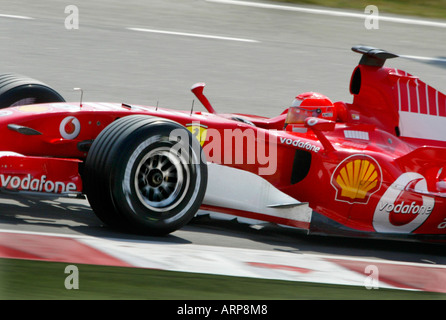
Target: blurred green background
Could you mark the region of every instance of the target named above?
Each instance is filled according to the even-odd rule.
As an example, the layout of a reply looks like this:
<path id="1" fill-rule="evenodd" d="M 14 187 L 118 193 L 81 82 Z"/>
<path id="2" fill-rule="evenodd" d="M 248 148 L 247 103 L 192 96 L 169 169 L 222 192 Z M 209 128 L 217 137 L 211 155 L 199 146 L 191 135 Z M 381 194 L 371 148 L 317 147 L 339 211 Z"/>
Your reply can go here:
<path id="1" fill-rule="evenodd" d="M 70 300 L 74 299 L 91 300 L 101 299 L 110 300 L 218 300 L 369 300 L 425 300 L 446 300 L 446 294 L 403 290 L 380 289 L 367 289 L 362 286 L 335 285 L 303 282 L 271 280 L 240 277 L 221 276 L 208 274 L 175 272 L 147 269 L 75 264 L 78 270 L 78 280 L 79 288 L 69 290 L 65 288 L 65 279 L 72 275 L 64 270 L 70 263 L 8 259 L 0 259 L 0 299 L 5 300 L 55 300 Z"/>
<path id="2" fill-rule="evenodd" d="M 386 13 L 424 17 L 446 19 L 446 0 L 431 1 L 413 0 L 384 0 L 362 1 L 334 0 L 275 0 L 278 2 L 285 2 L 299 4 L 323 6 L 335 8 L 357 9 L 363 11 L 367 5 L 373 5 L 378 7 L 379 13 Z"/>

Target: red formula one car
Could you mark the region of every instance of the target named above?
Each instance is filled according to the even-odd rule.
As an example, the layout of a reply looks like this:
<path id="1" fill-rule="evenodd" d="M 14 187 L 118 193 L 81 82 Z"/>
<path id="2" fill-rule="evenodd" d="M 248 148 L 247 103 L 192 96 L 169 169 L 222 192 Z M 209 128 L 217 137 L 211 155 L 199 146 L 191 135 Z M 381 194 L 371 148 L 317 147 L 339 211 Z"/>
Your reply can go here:
<path id="1" fill-rule="evenodd" d="M 311 92 L 298 95 L 290 107 L 274 118 L 237 114 L 218 114 L 203 94 L 204 83 L 193 85 L 192 91 L 208 111 L 180 111 L 155 107 L 108 103 L 68 103 L 54 90 L 38 81 L 15 75 L 3 75 L 0 79 L 0 186 L 2 192 L 65 196 L 86 195 L 96 215 L 108 225 L 135 232 L 160 235 L 174 231 L 189 222 L 200 208 L 207 212 L 227 214 L 251 221 L 265 221 L 315 232 L 333 232 L 337 234 L 422 237 L 441 238 L 446 232 L 446 96 L 406 72 L 383 66 L 386 59 L 397 56 L 386 51 L 369 47 L 357 46 L 352 49 L 363 56 L 353 72 L 350 84 L 353 103 L 333 102 L 322 94 Z"/>

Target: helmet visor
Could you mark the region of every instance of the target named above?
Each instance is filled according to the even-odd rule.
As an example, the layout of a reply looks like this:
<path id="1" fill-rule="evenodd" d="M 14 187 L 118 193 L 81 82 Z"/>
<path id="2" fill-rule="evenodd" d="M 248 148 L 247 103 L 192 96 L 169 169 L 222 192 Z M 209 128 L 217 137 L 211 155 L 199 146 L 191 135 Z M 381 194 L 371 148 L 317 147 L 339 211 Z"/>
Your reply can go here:
<path id="1" fill-rule="evenodd" d="M 286 125 L 291 124 L 303 124 L 308 117 L 318 117 L 321 113 L 321 109 L 317 108 L 318 109 L 307 110 L 301 107 L 291 106 L 288 110 L 287 116 L 285 122 Z"/>

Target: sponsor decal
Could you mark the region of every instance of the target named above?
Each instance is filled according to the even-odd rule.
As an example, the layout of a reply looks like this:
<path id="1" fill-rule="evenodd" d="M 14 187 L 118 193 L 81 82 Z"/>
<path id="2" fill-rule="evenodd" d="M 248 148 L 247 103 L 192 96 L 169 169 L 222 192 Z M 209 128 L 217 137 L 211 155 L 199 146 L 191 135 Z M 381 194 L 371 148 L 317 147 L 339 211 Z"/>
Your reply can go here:
<path id="1" fill-rule="evenodd" d="M 51 110 L 48 106 L 44 105 L 27 105 L 23 106 L 17 107 L 19 111 L 24 112 L 39 113 L 46 112 Z"/>
<path id="2" fill-rule="evenodd" d="M 336 168 L 331 179 L 331 183 L 336 191 L 336 195 L 335 199 L 339 201 L 344 201 L 350 203 L 359 203 L 366 204 L 372 194 L 376 192 L 380 189 L 382 180 L 382 174 L 381 169 L 377 161 L 372 157 L 365 155 L 353 155 L 343 160 Z"/>
<path id="3" fill-rule="evenodd" d="M 316 153 L 319 151 L 320 151 L 320 147 L 315 146 L 308 142 L 293 139 L 284 137 L 280 137 L 280 143 L 288 145 L 291 145 L 305 150 L 312 151 Z"/>
<path id="4" fill-rule="evenodd" d="M 345 138 L 355 139 L 364 140 L 370 140 L 368 132 L 353 130 L 344 130 L 344 134 Z"/>
<path id="5" fill-rule="evenodd" d="M 77 188 L 76 184 L 72 182 L 66 183 L 59 181 L 55 181 L 47 180 L 46 175 L 42 175 L 40 178 L 34 178 L 29 174 L 25 176 L 15 176 L 0 174 L 0 181 L 1 187 L 14 190 L 31 191 L 53 193 L 58 193 L 75 192 Z"/>
<path id="6" fill-rule="evenodd" d="M 186 127 L 197 139 L 200 143 L 200 144 L 202 147 L 205 141 L 206 141 L 207 131 L 207 126 L 199 124 L 200 123 L 193 123 L 191 124 L 187 124 Z"/>
<path id="7" fill-rule="evenodd" d="M 79 120 L 75 117 L 73 116 L 69 116 L 65 118 L 64 118 L 60 124 L 59 130 L 62 137 L 69 140 L 74 139 L 79 135 L 81 127 Z"/>
<path id="8" fill-rule="evenodd" d="M 373 220 L 373 226 L 377 232 L 390 233 L 410 233 L 423 224 L 433 211 L 435 203 L 435 198 L 411 191 L 409 190 L 416 190 L 423 192 L 427 192 L 427 183 L 424 177 L 418 173 L 408 172 L 401 175 L 386 191 L 381 198 L 375 209 Z"/>
<path id="9" fill-rule="evenodd" d="M 412 201 L 409 206 L 409 204 L 404 201 L 400 203 L 395 205 L 396 204 L 391 204 L 383 202 L 380 202 L 378 207 L 380 212 L 386 211 L 390 213 L 392 212 L 397 214 L 401 213 L 402 214 L 428 214 L 428 215 L 432 212 L 433 208 L 433 205 L 420 205 L 416 203 L 418 202 Z"/>
<path id="10" fill-rule="evenodd" d="M 13 112 L 9 110 L 1 110 L 0 113 L 0 117 L 11 115 Z"/>

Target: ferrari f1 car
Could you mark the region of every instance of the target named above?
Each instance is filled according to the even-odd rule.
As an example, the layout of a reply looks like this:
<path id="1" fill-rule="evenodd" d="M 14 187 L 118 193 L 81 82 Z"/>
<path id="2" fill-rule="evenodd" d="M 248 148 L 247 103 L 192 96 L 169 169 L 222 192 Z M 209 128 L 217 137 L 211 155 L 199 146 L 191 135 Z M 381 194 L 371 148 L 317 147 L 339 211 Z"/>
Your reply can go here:
<path id="1" fill-rule="evenodd" d="M 207 111 L 183 111 L 147 106 L 107 103 L 67 103 L 55 90 L 40 82 L 23 76 L 6 75 L 0 76 L 0 190 L 5 193 L 27 193 L 35 195 L 72 196 L 86 195 L 95 214 L 108 225 L 130 231 L 154 235 L 167 234 L 184 226 L 200 211 L 235 216 L 242 220 L 268 222 L 314 232 L 334 232 L 339 234 L 394 235 L 413 237 L 433 236 L 439 238 L 446 233 L 446 96 L 407 72 L 383 66 L 386 60 L 398 56 L 383 50 L 358 45 L 351 49 L 362 55 L 359 65 L 354 69 L 350 84 L 353 103 L 333 102 L 322 94 L 311 92 L 301 94 L 278 116 L 271 118 L 241 114 L 218 114 L 203 93 L 204 83 L 194 84 L 192 91 Z"/>

